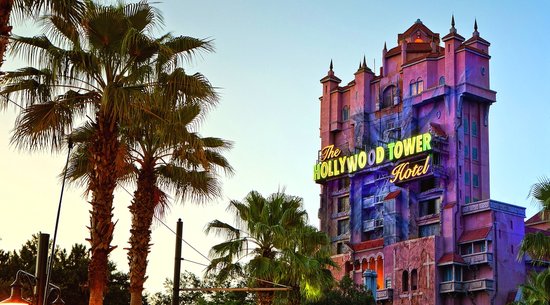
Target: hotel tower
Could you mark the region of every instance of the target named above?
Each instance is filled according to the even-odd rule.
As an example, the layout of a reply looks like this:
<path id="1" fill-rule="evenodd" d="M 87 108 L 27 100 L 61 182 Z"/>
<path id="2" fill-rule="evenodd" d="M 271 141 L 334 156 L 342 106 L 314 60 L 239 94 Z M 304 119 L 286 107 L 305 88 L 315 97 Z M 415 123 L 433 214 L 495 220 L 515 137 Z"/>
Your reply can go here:
<path id="1" fill-rule="evenodd" d="M 331 237 L 333 258 L 342 268 L 333 271 L 337 279 L 348 273 L 357 283 L 364 283 L 372 290 L 379 304 L 505 304 L 508 297 L 525 278 L 525 263 L 517 260 L 518 246 L 524 235 L 525 208 L 490 199 L 489 142 L 489 109 L 496 101 L 496 92 L 490 88 L 490 43 L 481 37 L 476 21 L 471 37 L 465 38 L 458 33 L 453 18 L 449 32 L 442 37 L 428 28 L 419 20 L 397 37 L 397 45 L 383 46 L 380 71 L 372 71 L 363 59 L 350 82 L 343 85 L 335 73 L 332 61 L 326 76 L 321 79 L 322 93 L 320 100 L 320 129 L 321 147 L 313 172 L 314 179 L 320 186 L 320 227 Z"/>

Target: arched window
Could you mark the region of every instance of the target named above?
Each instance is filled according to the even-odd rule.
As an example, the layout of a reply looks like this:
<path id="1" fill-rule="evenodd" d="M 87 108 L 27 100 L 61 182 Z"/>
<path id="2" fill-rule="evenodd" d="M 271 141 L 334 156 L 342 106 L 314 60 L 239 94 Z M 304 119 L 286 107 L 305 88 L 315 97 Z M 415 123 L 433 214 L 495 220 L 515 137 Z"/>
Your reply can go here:
<path id="1" fill-rule="evenodd" d="M 381 104 L 381 109 L 389 107 L 393 105 L 393 103 L 396 93 L 396 87 L 393 85 L 391 85 L 386 88 L 383 93 L 383 98 Z"/>
<path id="2" fill-rule="evenodd" d="M 417 290 L 418 286 L 418 276 L 416 268 L 411 271 L 411 290 Z"/>
<path id="3" fill-rule="evenodd" d="M 377 289 L 382 289 L 384 284 L 383 280 L 384 276 L 383 277 L 384 273 L 383 269 L 384 259 L 381 257 L 383 256 L 378 256 L 376 260 L 376 264 L 377 282 Z"/>
<path id="4" fill-rule="evenodd" d="M 419 78 L 415 80 L 411 80 L 410 85 L 410 95 L 413 96 L 420 94 L 423 92 L 423 81 L 419 76 Z"/>
<path id="5" fill-rule="evenodd" d="M 345 121 L 349 120 L 349 106 L 344 106 L 342 110 L 342 121 Z"/>
<path id="6" fill-rule="evenodd" d="M 407 292 L 408 290 L 408 285 L 409 275 L 407 270 L 404 270 L 402 274 L 402 290 L 403 292 Z"/>
<path id="7" fill-rule="evenodd" d="M 366 258 L 364 258 L 362 259 L 361 268 L 362 272 L 366 271 L 368 268 L 368 262 Z"/>
<path id="8" fill-rule="evenodd" d="M 439 79 L 439 84 L 440 86 L 445 85 L 445 77 L 443 76 L 442 75 Z"/>

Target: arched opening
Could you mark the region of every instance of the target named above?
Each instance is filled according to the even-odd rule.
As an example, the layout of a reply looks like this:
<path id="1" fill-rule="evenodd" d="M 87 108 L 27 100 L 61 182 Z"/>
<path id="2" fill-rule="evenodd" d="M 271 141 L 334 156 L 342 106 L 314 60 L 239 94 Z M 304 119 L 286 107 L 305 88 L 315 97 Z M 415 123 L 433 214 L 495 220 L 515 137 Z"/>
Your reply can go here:
<path id="1" fill-rule="evenodd" d="M 386 88 L 383 93 L 383 98 L 381 104 L 381 109 L 389 107 L 393 105 L 394 98 L 396 94 L 396 87 L 393 85 L 391 85 Z"/>
<path id="2" fill-rule="evenodd" d="M 411 271 L 411 290 L 417 290 L 418 286 L 418 276 L 416 268 Z"/>
<path id="3" fill-rule="evenodd" d="M 408 292 L 409 288 L 408 288 L 409 286 L 408 285 L 409 275 L 407 270 L 404 270 L 402 274 L 402 291 L 404 292 Z"/>
<path id="4" fill-rule="evenodd" d="M 354 263 L 354 269 L 355 271 L 359 271 L 361 267 L 361 265 L 359 261 L 360 260 L 355 260 Z"/>
<path id="5" fill-rule="evenodd" d="M 363 258 L 361 264 L 361 268 L 362 272 L 366 271 L 368 268 L 368 262 L 366 258 Z"/>
<path id="6" fill-rule="evenodd" d="M 384 276 L 383 267 L 383 258 L 382 256 L 378 256 L 376 262 L 377 283 L 377 289 L 382 289 L 384 284 L 383 281 Z"/>

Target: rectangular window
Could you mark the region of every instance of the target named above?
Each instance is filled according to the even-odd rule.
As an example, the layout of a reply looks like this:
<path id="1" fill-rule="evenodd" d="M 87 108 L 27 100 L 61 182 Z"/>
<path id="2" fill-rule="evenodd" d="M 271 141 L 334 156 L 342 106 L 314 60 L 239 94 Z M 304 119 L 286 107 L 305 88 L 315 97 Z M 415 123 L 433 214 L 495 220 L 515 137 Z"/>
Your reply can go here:
<path id="1" fill-rule="evenodd" d="M 478 151 L 477 147 L 472 147 L 472 159 L 474 160 L 478 160 Z"/>
<path id="2" fill-rule="evenodd" d="M 435 223 L 435 224 L 426 225 L 422 226 L 419 227 L 419 237 L 425 237 L 435 235 L 439 236 L 440 229 L 440 225 L 439 223 Z"/>
<path id="3" fill-rule="evenodd" d="M 479 199 L 475 197 L 473 198 L 473 202 L 475 202 L 479 201 Z"/>
<path id="4" fill-rule="evenodd" d="M 464 147 L 464 152 L 465 158 L 469 158 L 469 146 L 465 144 Z"/>
<path id="5" fill-rule="evenodd" d="M 461 254 L 464 255 L 471 254 L 473 253 L 472 244 L 470 243 L 466 244 L 461 245 Z"/>
<path id="6" fill-rule="evenodd" d="M 454 280 L 458 282 L 461 282 L 462 280 L 462 273 L 461 271 L 462 267 L 458 266 L 455 265 L 455 275 Z"/>
<path id="7" fill-rule="evenodd" d="M 479 178 L 477 174 L 474 174 L 473 177 L 473 186 L 475 187 L 479 187 Z"/>
<path id="8" fill-rule="evenodd" d="M 476 121 L 472 121 L 472 129 L 471 127 L 472 136 L 476 137 L 478 134 L 477 123 Z"/>
<path id="9" fill-rule="evenodd" d="M 465 185 L 470 185 L 470 174 L 469 172 L 465 172 L 464 179 L 465 177 L 464 183 L 465 181 Z"/>
<path id="10" fill-rule="evenodd" d="M 386 278 L 385 284 L 385 288 L 390 289 L 392 288 L 392 282 L 391 278 Z"/>
<path id="11" fill-rule="evenodd" d="M 422 201 L 420 201 L 419 206 L 420 207 L 419 214 L 420 217 L 429 215 L 438 214 L 440 210 L 439 206 L 440 206 L 441 199 L 439 198 L 435 198 L 433 199 Z"/>
<path id="12" fill-rule="evenodd" d="M 347 197 L 340 197 L 338 198 L 337 207 L 337 213 L 346 212 L 350 210 L 350 204 L 349 197 L 345 196 Z"/>
<path id="13" fill-rule="evenodd" d="M 463 122 L 464 134 L 468 134 L 469 132 L 469 122 L 468 118 L 464 117 L 463 120 Z"/>
<path id="14" fill-rule="evenodd" d="M 485 241 L 479 241 L 474 243 L 474 252 L 477 253 L 482 253 L 486 252 L 485 243 Z"/>
<path id="15" fill-rule="evenodd" d="M 336 253 L 339 254 L 343 254 L 344 252 L 344 244 L 342 242 L 338 242 L 336 246 Z"/>
<path id="16" fill-rule="evenodd" d="M 449 282 L 453 281 L 453 270 L 452 266 L 445 266 L 443 270 L 443 277 L 442 282 Z"/>
<path id="17" fill-rule="evenodd" d="M 470 203 L 470 196 L 465 196 L 465 203 Z"/>
<path id="18" fill-rule="evenodd" d="M 427 178 L 420 181 L 420 192 L 424 192 L 432 189 L 435 188 L 436 184 L 436 181 L 434 177 L 429 177 L 431 178 Z"/>
<path id="19" fill-rule="evenodd" d="M 345 177 L 338 180 L 338 189 L 341 190 L 348 188 L 349 188 L 350 184 L 350 180 L 349 177 Z"/>
<path id="20" fill-rule="evenodd" d="M 338 220 L 337 235 L 342 235 L 348 233 L 349 233 L 350 228 L 349 227 L 349 219 Z"/>

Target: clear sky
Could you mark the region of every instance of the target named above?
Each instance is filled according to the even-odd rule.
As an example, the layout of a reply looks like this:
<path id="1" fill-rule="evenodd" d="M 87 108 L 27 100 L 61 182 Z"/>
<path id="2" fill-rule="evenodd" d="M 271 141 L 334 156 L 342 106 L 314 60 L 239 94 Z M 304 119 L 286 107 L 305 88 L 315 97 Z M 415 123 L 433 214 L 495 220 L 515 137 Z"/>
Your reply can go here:
<path id="1" fill-rule="evenodd" d="M 312 181 L 312 169 L 320 146 L 319 131 L 319 97 L 321 93 L 320 79 L 326 75 L 330 60 L 334 60 L 334 71 L 344 84 L 350 81 L 365 54 L 369 68 L 379 70 L 384 42 L 391 48 L 397 45 L 397 34 L 403 32 L 419 18 L 432 31 L 445 35 L 449 31 L 451 14 L 455 15 L 457 32 L 468 39 L 471 35 L 476 17 L 481 36 L 491 42 L 491 88 L 497 92 L 497 102 L 490 108 L 491 199 L 527 207 L 528 217 L 536 213 L 536 207 L 527 197 L 530 187 L 539 177 L 550 174 L 550 160 L 546 159 L 550 146 L 550 100 L 546 95 L 550 80 L 550 60 L 546 57 L 550 49 L 550 8 L 546 1 L 430 1 L 304 1 L 289 0 L 267 1 L 222 0 L 212 1 L 167 0 L 158 4 L 165 17 L 165 30 L 174 34 L 214 39 L 217 52 L 204 55 L 187 65 L 188 72 L 201 71 L 221 92 L 221 102 L 199 129 L 202 135 L 222 137 L 234 142 L 234 149 L 226 155 L 236 170 L 234 177 L 224 179 L 224 198 L 199 207 L 190 202 L 174 204 L 164 221 L 174 229 L 178 217 L 184 220 L 184 239 L 204 253 L 218 240 L 203 233 L 206 223 L 217 218 L 226 222 L 234 219 L 224 211 L 230 199 L 241 199 L 252 189 L 267 195 L 285 187 L 287 193 L 303 197 L 312 224 L 318 225 L 319 187 Z M 0 224 L 0 249 L 9 250 L 17 249 L 36 232 L 53 233 L 61 184 L 58 175 L 65 163 L 65 154 L 19 152 L 8 144 L 17 110 L 10 108 L 0 114 L 0 199 L 2 220 Z M 74 243 L 85 243 L 90 208 L 80 188 L 67 189 L 63 204 L 58 242 L 61 247 L 68 248 Z M 147 288 L 153 292 L 161 289 L 165 278 L 172 277 L 175 236 L 158 222 L 153 231 L 153 246 L 149 261 Z M 126 251 L 130 222 L 127 210 L 131 197 L 123 191 L 117 191 L 115 198 L 114 220 L 118 220 L 113 244 L 118 246 L 111 256 L 121 270 L 127 270 Z M 184 244 L 183 257 L 203 264 L 207 261 Z M 201 273 L 202 267 L 185 261 L 182 268 Z M 10 57 L 2 70 L 22 65 Z M 16 26 L 13 33 L 25 33 Z"/>

